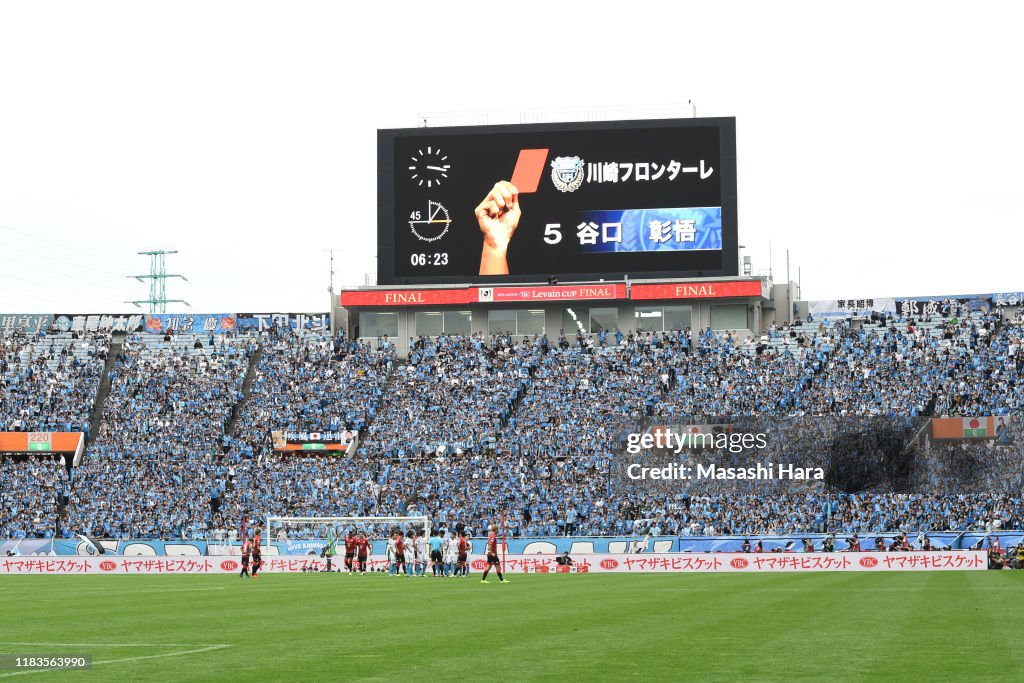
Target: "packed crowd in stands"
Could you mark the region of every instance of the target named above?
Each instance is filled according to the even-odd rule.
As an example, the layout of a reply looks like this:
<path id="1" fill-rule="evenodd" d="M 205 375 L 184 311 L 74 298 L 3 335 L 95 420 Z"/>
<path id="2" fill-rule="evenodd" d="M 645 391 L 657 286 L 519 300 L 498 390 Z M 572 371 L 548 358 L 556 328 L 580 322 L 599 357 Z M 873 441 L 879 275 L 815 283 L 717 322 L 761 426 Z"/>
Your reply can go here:
<path id="1" fill-rule="evenodd" d="M 46 336 L 18 334 L 7 336 L 0 334 L 0 431 L 89 431 L 89 419 L 110 345 L 110 333 L 79 333 Z"/>
<path id="2" fill-rule="evenodd" d="M 39 459 L 33 456 L 20 461 L 0 456 L 0 525 L 0 538 L 50 537 L 54 535 L 54 519 L 59 505 L 63 503 L 69 493 L 68 470 L 63 460 L 58 458 Z"/>
<path id="3" fill-rule="evenodd" d="M 480 335 L 467 336 L 442 336 L 434 340 L 422 338 L 411 342 L 408 362 L 397 365 L 378 415 L 368 430 L 366 442 L 360 451 L 400 460 L 434 454 L 479 452 L 492 443 L 530 384 L 530 375 L 536 367 L 542 350 L 538 344 L 525 339 L 519 344 L 508 335 L 497 335 L 487 339 Z"/>
<path id="4" fill-rule="evenodd" d="M 909 323 L 895 326 L 889 318 L 874 325 L 853 328 L 843 322 L 821 327 L 819 332 L 770 330 L 765 341 L 785 333 L 783 343 L 765 344 L 739 343 L 735 335 L 706 331 L 699 333 L 694 354 L 680 357 L 676 385 L 657 407 L 660 415 L 676 415 L 919 415 L 930 409 L 937 415 L 954 414 L 969 415 L 1018 414 L 1024 406 L 1024 387 L 1015 381 L 1022 373 L 1024 358 L 1020 343 L 1024 330 L 1019 321 L 1004 323 L 998 333 L 993 334 L 997 316 L 989 315 L 931 326 Z"/>
<path id="5" fill-rule="evenodd" d="M 114 368 L 111 391 L 105 402 L 100 431 L 80 465 L 73 468 L 72 491 L 61 535 L 82 531 L 101 537 L 151 537 L 178 538 L 215 523 L 228 482 L 230 464 L 216 458 L 232 408 L 237 403 L 253 345 L 252 339 L 222 337 L 205 342 L 188 336 L 165 339 L 150 335 L 131 335 L 125 342 Z"/>
<path id="6" fill-rule="evenodd" d="M 226 441 L 248 458 L 271 454 L 271 431 L 321 431 L 361 430 L 374 418 L 395 359 L 394 347 L 390 345 L 375 349 L 363 342 L 347 342 L 342 334 L 334 337 L 326 332 L 297 333 L 277 326 L 260 333 L 255 340 L 259 345 L 261 352 L 248 400 L 244 405 L 234 433 Z"/>
<path id="7" fill-rule="evenodd" d="M 1019 417 L 1024 409 L 1024 327 L 1019 320 L 978 314 L 959 319 L 813 323 L 771 327 L 762 338 L 740 339 L 735 333 L 706 331 L 640 332 L 515 337 L 507 334 L 412 339 L 408 360 L 397 360 L 393 345 L 357 343 L 323 333 L 272 330 L 258 334 L 164 341 L 146 334 L 129 336 L 114 368 L 100 431 L 71 478 L 70 501 L 57 533 L 87 531 L 101 537 L 206 538 L 215 528 L 235 527 L 242 516 L 305 515 L 428 514 L 436 527 L 462 522 L 478 530 L 504 512 L 513 536 L 658 533 L 687 535 L 1020 528 L 1024 517 L 1024 459 L 1017 439 L 921 446 L 905 489 L 882 480 L 848 495 L 827 482 L 807 481 L 769 489 L 706 481 L 667 491 L 617 487 L 613 474 L 622 457 L 621 436 L 645 419 L 685 423 L 690 416 L 773 417 L 816 416 L 902 419 L 936 415 L 995 415 Z M 88 422 L 90 403 L 52 398 L 62 392 L 94 397 L 109 336 L 91 340 L 92 357 L 69 359 L 50 393 L 40 379 L 24 385 L 25 350 L 39 339 L 0 340 L 0 378 L 4 383 L 0 416 L 9 423 Z M 360 430 L 360 448 L 348 457 L 274 455 L 269 443 L 271 430 L 332 430 L 339 427 Z M 809 458 L 835 438 L 821 422 L 785 442 Z M 726 464 L 742 462 L 742 455 L 711 451 L 693 457 Z M 242 381 L 259 347 L 248 399 L 241 401 Z M 970 478 L 955 478 L 968 462 Z M 5 507 L 0 524 L 15 519 Z"/>

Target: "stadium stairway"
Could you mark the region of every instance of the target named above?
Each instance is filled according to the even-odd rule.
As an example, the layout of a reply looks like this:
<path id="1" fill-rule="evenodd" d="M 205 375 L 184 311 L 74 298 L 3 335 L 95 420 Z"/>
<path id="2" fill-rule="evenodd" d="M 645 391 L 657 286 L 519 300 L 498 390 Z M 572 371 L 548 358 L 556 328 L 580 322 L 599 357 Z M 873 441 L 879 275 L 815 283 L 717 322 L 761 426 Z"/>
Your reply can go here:
<path id="1" fill-rule="evenodd" d="M 233 405 L 231 415 L 225 429 L 225 433 L 234 437 L 237 422 L 242 412 L 242 408 L 248 400 L 250 393 L 252 384 L 255 378 L 257 369 L 262 357 L 262 344 L 259 344 L 249 358 L 249 364 L 243 382 L 241 389 L 241 398 Z"/>
<path id="2" fill-rule="evenodd" d="M 407 359 L 403 360 L 396 357 L 394 362 L 390 364 L 384 383 L 382 390 L 382 396 L 390 395 L 392 385 L 395 380 L 396 373 L 395 370 L 398 366 L 400 362 L 407 362 Z M 364 427 L 369 427 L 374 422 L 375 417 L 374 415 Z"/>
<path id="3" fill-rule="evenodd" d="M 90 425 L 87 443 L 91 444 L 99 433 L 105 402 L 111 391 L 111 374 L 122 349 L 123 343 L 126 337 L 125 333 L 116 332 L 112 334 L 111 342 L 90 417 Z"/>
<path id="4" fill-rule="evenodd" d="M 518 410 L 523 400 L 529 392 L 532 387 L 533 381 L 539 366 L 537 362 L 533 362 L 528 369 L 528 381 L 526 385 L 520 386 L 515 395 L 509 403 L 507 413 L 501 420 L 498 427 L 499 434 L 506 428 Z"/>
<path id="5" fill-rule="evenodd" d="M 397 368 L 400 362 L 407 362 L 407 358 L 403 359 L 396 356 L 395 360 L 390 366 L 382 388 L 382 396 L 390 395 L 392 386 L 396 375 L 395 368 Z M 377 416 L 372 414 L 366 423 L 360 428 L 359 433 L 361 444 L 367 436 L 370 427 L 375 423 Z"/>

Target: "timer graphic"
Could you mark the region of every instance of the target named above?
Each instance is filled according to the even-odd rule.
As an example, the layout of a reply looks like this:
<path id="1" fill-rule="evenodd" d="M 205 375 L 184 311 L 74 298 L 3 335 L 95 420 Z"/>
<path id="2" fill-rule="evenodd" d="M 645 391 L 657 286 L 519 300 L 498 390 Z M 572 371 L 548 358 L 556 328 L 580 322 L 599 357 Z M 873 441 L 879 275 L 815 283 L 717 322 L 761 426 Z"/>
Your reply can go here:
<path id="1" fill-rule="evenodd" d="M 417 155 L 411 157 L 408 169 L 411 173 L 411 178 L 421 186 L 425 184 L 428 189 L 440 185 L 443 179 L 447 179 L 451 164 L 446 163 L 448 158 L 439 148 L 428 146 L 425 154 L 422 149 L 417 150 Z"/>
<path id="2" fill-rule="evenodd" d="M 411 230 L 415 237 L 424 242 L 435 242 L 445 236 L 449 229 L 452 222 L 447 209 L 438 202 L 428 200 L 426 212 L 420 211 L 414 211 L 410 214 L 409 223 Z"/>

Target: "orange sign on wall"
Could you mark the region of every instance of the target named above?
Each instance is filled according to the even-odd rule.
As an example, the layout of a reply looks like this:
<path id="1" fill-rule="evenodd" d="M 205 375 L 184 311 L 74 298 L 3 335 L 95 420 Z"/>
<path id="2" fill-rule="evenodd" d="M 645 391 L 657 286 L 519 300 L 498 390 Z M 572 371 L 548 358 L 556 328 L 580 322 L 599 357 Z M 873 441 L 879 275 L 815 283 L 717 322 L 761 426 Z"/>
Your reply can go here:
<path id="1" fill-rule="evenodd" d="M 1000 435 L 1002 431 L 1008 428 L 1011 418 L 1007 416 L 993 417 L 979 417 L 933 418 L 931 422 L 933 439 L 953 439 L 957 440 L 970 439 L 988 439 L 995 438 Z"/>
<path id="2" fill-rule="evenodd" d="M 42 452 L 75 453 L 84 437 L 84 433 L 80 432 L 61 433 L 39 432 L 0 432 L 0 452 L 13 453 L 33 453 Z"/>

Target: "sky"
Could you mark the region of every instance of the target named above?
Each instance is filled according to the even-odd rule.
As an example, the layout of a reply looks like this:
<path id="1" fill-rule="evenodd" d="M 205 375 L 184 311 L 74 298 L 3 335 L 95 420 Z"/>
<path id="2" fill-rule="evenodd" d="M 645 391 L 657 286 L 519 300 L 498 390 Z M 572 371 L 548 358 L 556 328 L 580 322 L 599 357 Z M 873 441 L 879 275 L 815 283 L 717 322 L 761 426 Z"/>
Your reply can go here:
<path id="1" fill-rule="evenodd" d="M 739 232 L 756 274 L 770 269 L 779 283 L 786 277 L 786 252 L 805 299 L 959 294 L 1024 290 L 1021 272 L 1024 170 L 1023 7 L 1010 2 L 566 2 L 522 0 L 512 5 L 471 2 L 28 2 L 0 0 L 0 312 L 95 313 L 136 310 L 128 301 L 147 298 L 147 286 L 125 276 L 149 272 L 141 250 L 174 249 L 167 271 L 189 277 L 168 282 L 168 296 L 189 301 L 168 310 L 204 312 L 323 311 L 328 309 L 329 249 L 335 250 L 335 288 L 360 285 L 376 268 L 376 128 L 415 127 L 424 112 L 514 112 L 529 110 L 663 108 L 693 100 L 699 115 L 737 117 Z"/>

